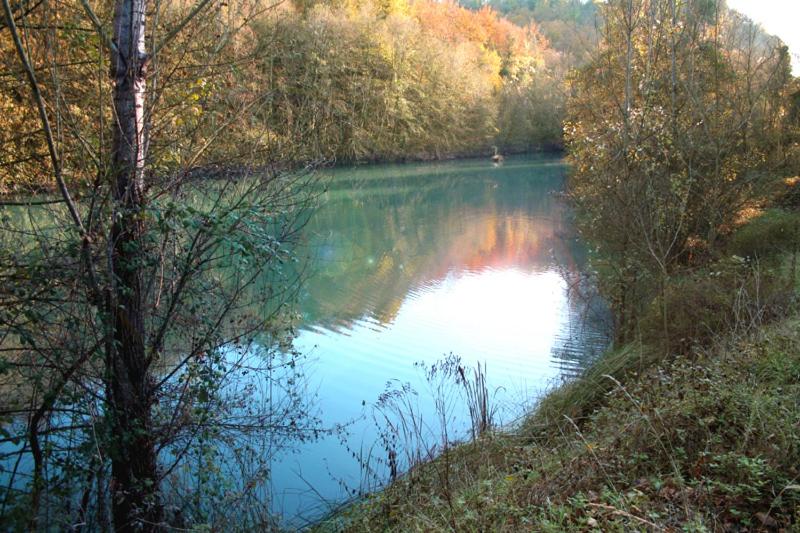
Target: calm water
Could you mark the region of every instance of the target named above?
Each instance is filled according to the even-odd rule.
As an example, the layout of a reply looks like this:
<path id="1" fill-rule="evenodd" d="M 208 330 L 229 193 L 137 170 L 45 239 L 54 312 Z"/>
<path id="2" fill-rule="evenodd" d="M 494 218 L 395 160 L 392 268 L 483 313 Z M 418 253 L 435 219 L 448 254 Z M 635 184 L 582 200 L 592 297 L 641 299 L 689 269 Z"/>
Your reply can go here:
<path id="1" fill-rule="evenodd" d="M 301 321 L 294 347 L 306 356 L 308 397 L 314 396 L 324 427 L 342 426 L 342 431 L 269 458 L 272 473 L 267 498 L 288 524 L 302 525 L 365 489 L 378 487 L 388 479 L 387 451 L 378 439 L 386 425 L 375 406 L 384 391 L 406 388 L 404 398 L 420 418 L 423 431 L 413 445 L 430 449 L 441 441 L 442 426 L 438 419 L 435 399 L 420 362 L 430 365 L 453 353 L 466 365 L 485 364 L 499 423 L 512 423 L 546 388 L 584 367 L 606 344 L 603 306 L 595 299 L 580 297 L 579 274 L 585 250 L 576 238 L 567 209 L 559 195 L 564 185 L 566 167 L 558 157 L 511 158 L 499 167 L 484 159 L 432 164 L 370 166 L 331 171 L 323 182 L 328 190 L 304 231 L 300 253 L 309 257 L 309 275 L 298 300 Z M 450 440 L 468 436 L 468 417 L 464 404 L 455 400 L 451 379 L 445 418 Z M 401 470 L 407 443 L 400 439 L 396 444 Z M 30 459 L 24 454 L 19 472 L 30 470 Z M 11 452 L 7 443 L 0 451 Z"/>
<path id="2" fill-rule="evenodd" d="M 500 166 L 481 160 L 428 164 L 375 166 L 332 171 L 321 207 L 305 230 L 305 244 L 311 256 L 312 272 L 300 298 L 302 325 L 294 346 L 309 356 L 310 384 L 317 393 L 323 420 L 328 425 L 354 420 L 345 437 L 329 437 L 274 460 L 272 488 L 274 503 L 290 521 L 311 518 L 363 485 L 363 470 L 350 452 L 370 450 L 377 460 L 386 454 L 375 442 L 378 436 L 372 406 L 384 390 L 407 383 L 420 394 L 414 398 L 435 435 L 438 431 L 433 400 L 418 362 L 434 363 L 452 352 L 468 364 L 485 363 L 500 421 L 511 421 L 525 405 L 560 378 L 581 368 L 606 344 L 601 312 L 595 312 L 584 298 L 571 297 L 585 253 L 571 226 L 569 213 L 558 193 L 563 189 L 566 167 L 558 157 L 511 158 Z M 450 422 L 466 435 L 466 415 L 456 407 Z"/>

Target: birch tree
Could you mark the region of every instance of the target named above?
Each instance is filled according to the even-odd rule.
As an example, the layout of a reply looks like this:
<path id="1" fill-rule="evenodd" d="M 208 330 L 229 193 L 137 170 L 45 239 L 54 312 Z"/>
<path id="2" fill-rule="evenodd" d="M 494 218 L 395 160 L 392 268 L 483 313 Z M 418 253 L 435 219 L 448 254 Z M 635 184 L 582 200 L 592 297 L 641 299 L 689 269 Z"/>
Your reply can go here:
<path id="1" fill-rule="evenodd" d="M 110 240 L 110 272 L 112 283 L 108 298 L 113 336 L 109 345 L 109 405 L 115 441 L 111 450 L 112 474 L 115 483 L 112 498 L 115 530 L 124 531 L 136 524 L 160 524 L 162 520 L 161 504 L 158 500 L 158 469 L 150 412 L 155 401 L 150 361 L 145 349 L 145 323 L 143 293 L 145 271 L 140 267 L 144 245 L 146 200 L 144 186 L 144 169 L 146 154 L 144 105 L 146 99 L 148 58 L 145 47 L 145 14 L 148 8 L 147 0 L 116 0 L 114 11 L 111 69 L 113 80 L 114 117 L 118 120 L 113 132 L 111 173 L 114 209 Z"/>
<path id="2" fill-rule="evenodd" d="M 253 512 L 269 502 L 254 500 L 266 477 L 264 458 L 251 445 L 251 436 L 270 433 L 270 453 L 288 439 L 309 438 L 320 433 L 298 380 L 297 354 L 291 350 L 289 307 L 302 270 L 294 267 L 292 245 L 313 201 L 310 171 L 288 171 L 244 146 L 208 185 L 194 186 L 192 177 L 213 172 L 196 168 L 211 143 L 260 101 L 252 100 L 229 106 L 202 143 L 190 146 L 172 168 L 156 167 L 151 149 L 166 94 L 175 84 L 196 86 L 224 75 L 230 34 L 244 27 L 270 5 L 219 5 L 203 0 L 186 10 L 172 8 L 168 23 L 148 31 L 146 15 L 166 16 L 166 6 L 146 0 L 116 0 L 112 16 L 81 0 L 79 22 L 94 30 L 98 68 L 86 71 L 110 74 L 112 81 L 90 77 L 82 82 L 96 82 L 98 120 L 82 129 L 71 113 L 86 103 L 72 101 L 62 82 L 72 65 L 53 54 L 74 26 L 62 26 L 58 8 L 36 12 L 46 30 L 40 32 L 29 22 L 30 12 L 2 0 L 4 18 L 25 83 L 25 97 L 37 114 L 58 199 L 4 201 L 0 245 L 0 373 L 6 393 L 1 416 L 4 465 L 10 465 L 0 514 L 14 528 L 23 523 L 30 529 L 85 527 L 121 531 L 157 530 L 231 518 L 235 506 L 214 510 L 214 499 L 182 501 L 178 471 L 196 453 L 248 453 L 237 479 L 241 520 L 253 518 L 253 528 L 270 518 Z M 206 29 L 193 41 L 206 64 L 183 61 L 182 69 L 159 70 L 170 63 L 171 46 L 188 32 Z M 204 466 L 190 471 L 188 486 L 199 495 L 214 471 Z M 253 398 L 252 391 L 264 379 L 283 389 L 277 397 Z M 94 181 L 76 193 L 74 176 L 94 173 Z M 221 30 L 217 16 L 223 8 L 229 11 L 228 28 Z M 242 385 L 230 385 L 247 373 L 259 375 Z"/>

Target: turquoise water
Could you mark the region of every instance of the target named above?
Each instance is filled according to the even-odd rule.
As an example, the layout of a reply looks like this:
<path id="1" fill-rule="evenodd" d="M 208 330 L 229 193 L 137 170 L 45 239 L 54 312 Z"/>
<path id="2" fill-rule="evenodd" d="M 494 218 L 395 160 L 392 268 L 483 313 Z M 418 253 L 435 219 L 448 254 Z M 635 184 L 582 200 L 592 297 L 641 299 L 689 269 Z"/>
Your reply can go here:
<path id="1" fill-rule="evenodd" d="M 418 394 L 408 393 L 429 434 L 420 440 L 433 447 L 442 432 L 435 401 L 421 361 L 428 366 L 452 353 L 468 366 L 484 363 L 499 423 L 510 423 L 546 388 L 581 369 L 606 343 L 602 306 L 594 299 L 581 297 L 579 271 L 586 255 L 572 228 L 568 209 L 561 197 L 567 168 L 559 157 L 510 158 L 500 166 L 481 160 L 337 169 L 323 180 L 328 190 L 304 232 L 304 244 L 311 257 L 311 274 L 300 297 L 301 326 L 294 346 L 308 356 L 309 383 L 326 426 L 352 421 L 345 434 L 302 446 L 294 453 L 274 459 L 271 491 L 275 508 L 292 520 L 310 519 L 363 489 L 376 486 L 388 476 L 386 450 L 379 438 L 384 415 L 373 406 L 383 392 L 407 386 Z M 454 399 L 447 417 L 449 438 L 468 436 L 468 418 L 463 407 Z"/>
<path id="2" fill-rule="evenodd" d="M 483 364 L 495 423 L 509 426 L 549 387 L 583 369 L 607 343 L 604 307 L 580 275 L 586 252 L 572 226 L 569 210 L 562 198 L 567 168 L 559 157 L 511 157 L 498 166 L 484 160 L 345 168 L 322 172 L 319 206 L 304 228 L 297 253 L 306 274 L 297 299 L 298 322 L 294 348 L 303 355 L 301 389 L 324 427 L 337 430 L 276 453 L 280 439 L 260 433 L 251 440 L 231 440 L 211 462 L 236 482 L 245 482 L 263 459 L 269 462 L 270 474 L 266 489 L 254 491 L 258 504 L 265 502 L 290 525 L 304 525 L 348 500 L 380 487 L 391 477 L 391 453 L 399 471 L 440 451 L 445 440 L 450 443 L 470 437 L 470 421 L 462 387 L 452 370 L 462 366 L 468 376 L 476 365 Z M 229 387 L 242 392 L 259 413 L 269 411 L 281 400 L 281 393 L 272 389 L 272 382 L 245 372 Z M 0 451 L 6 459 L 5 472 L 18 471 L 14 483 L 22 488 L 32 467 L 30 457 L 14 443 L 4 442 Z M 209 468 L 186 460 L 187 476 L 176 470 L 178 492 L 165 488 L 166 499 L 186 497 L 197 486 L 196 474 Z M 56 217 L 49 210 L 28 212 L 13 210 L 15 228 L 48 228 Z M 232 510 L 211 508 L 209 515 L 224 515 Z M 260 284 L 269 286 L 274 280 L 265 277 Z M 244 402 L 242 416 L 251 406 Z M 26 421 L 16 420 L 22 431 Z"/>

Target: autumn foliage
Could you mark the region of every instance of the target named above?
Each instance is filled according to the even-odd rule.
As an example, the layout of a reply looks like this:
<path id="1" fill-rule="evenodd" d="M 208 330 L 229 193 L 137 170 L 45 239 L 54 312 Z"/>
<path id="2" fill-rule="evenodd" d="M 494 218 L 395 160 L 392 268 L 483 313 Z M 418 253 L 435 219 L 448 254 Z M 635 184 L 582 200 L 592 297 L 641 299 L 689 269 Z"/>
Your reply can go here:
<path id="1" fill-rule="evenodd" d="M 222 5 L 192 23 L 190 30 L 178 36 L 178 45 L 193 52 L 161 57 L 151 99 L 149 167 L 159 174 L 186 167 L 222 166 L 240 156 L 241 146 L 256 147 L 267 159 L 295 164 L 310 160 L 353 161 L 419 158 L 424 159 L 490 152 L 492 145 L 517 150 L 559 145 L 563 95 L 561 55 L 552 49 L 533 22 L 518 27 L 488 7 L 472 11 L 452 2 L 414 1 L 368 2 L 331 2 L 264 5 L 242 1 L 235 8 Z M 90 155 L 111 138 L 110 78 L 98 34 L 81 27 L 83 14 L 78 2 L 67 2 L 66 7 L 39 6 L 27 13 L 26 40 L 39 73 L 39 81 L 60 127 L 59 144 L 72 183 L 93 184 L 102 165 Z M 8 34 L 0 32 L 0 57 L 5 75 L 0 78 L 0 193 L 49 188 L 46 152 L 23 79 Z M 174 24 L 183 7 L 169 1 L 161 6 L 152 31 L 163 32 Z"/>

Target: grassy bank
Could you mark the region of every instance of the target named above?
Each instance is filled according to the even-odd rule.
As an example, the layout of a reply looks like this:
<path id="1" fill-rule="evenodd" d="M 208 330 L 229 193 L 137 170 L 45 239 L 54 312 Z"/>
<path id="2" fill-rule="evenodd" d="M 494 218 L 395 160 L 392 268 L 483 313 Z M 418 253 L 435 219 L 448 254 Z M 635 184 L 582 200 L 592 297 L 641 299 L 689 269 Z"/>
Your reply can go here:
<path id="1" fill-rule="evenodd" d="M 632 346 L 609 355 L 593 372 L 597 380 L 580 381 L 552 393 L 517 432 L 490 435 L 458 448 L 412 472 L 385 490 L 320 525 L 321 531 L 419 531 L 452 530 L 483 531 L 611 531 L 648 530 L 733 531 L 783 528 L 797 532 L 800 504 L 800 317 L 794 316 L 767 327 L 751 337 L 688 356 L 678 356 L 647 366 L 647 354 Z M 622 372 L 626 377 L 622 382 L 612 375 Z"/>
<path id="2" fill-rule="evenodd" d="M 477 441 L 453 448 L 433 461 L 417 467 L 392 485 L 319 524 L 319 531 L 800 531 L 800 314 L 793 302 L 796 293 L 794 229 L 799 216 L 792 211 L 765 211 L 731 236 L 726 256 L 673 282 L 686 305 L 676 306 L 672 332 L 685 325 L 686 334 L 676 343 L 658 342 L 657 336 L 610 351 L 580 378 L 550 392 L 515 431 L 487 434 Z"/>

